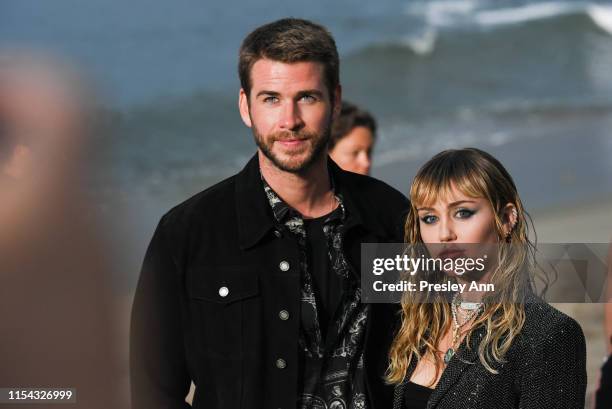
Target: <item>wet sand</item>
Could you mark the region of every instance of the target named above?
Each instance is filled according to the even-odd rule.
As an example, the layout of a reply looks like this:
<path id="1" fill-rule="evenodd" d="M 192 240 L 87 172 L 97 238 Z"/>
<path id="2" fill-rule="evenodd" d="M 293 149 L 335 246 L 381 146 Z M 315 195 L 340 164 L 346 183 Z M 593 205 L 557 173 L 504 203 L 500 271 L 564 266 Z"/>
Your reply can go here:
<path id="1" fill-rule="evenodd" d="M 608 243 L 612 238 L 612 197 L 606 197 L 602 199 L 585 202 L 570 206 L 543 209 L 532 213 L 534 224 L 540 243 Z M 587 344 L 588 403 L 597 384 L 599 369 L 606 354 L 603 317 L 604 304 L 567 304 L 553 304 L 556 308 L 575 318 L 583 328 Z"/>

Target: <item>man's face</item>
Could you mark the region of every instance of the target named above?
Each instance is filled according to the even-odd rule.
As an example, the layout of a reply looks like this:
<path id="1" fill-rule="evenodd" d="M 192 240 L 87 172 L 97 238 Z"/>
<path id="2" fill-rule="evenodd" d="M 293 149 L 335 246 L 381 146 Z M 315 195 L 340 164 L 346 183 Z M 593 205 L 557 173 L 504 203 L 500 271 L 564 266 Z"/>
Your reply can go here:
<path id="1" fill-rule="evenodd" d="M 240 110 L 242 118 L 246 125 L 252 128 L 255 140 L 261 152 L 276 167 L 286 172 L 300 173 L 306 170 L 326 153 L 334 107 L 339 107 L 340 92 L 339 88 L 332 93 L 328 92 L 325 82 L 324 69 L 322 63 L 310 62 L 284 63 L 267 59 L 261 59 L 254 64 L 251 71 L 251 91 L 249 97 L 242 89 L 240 93 Z"/>

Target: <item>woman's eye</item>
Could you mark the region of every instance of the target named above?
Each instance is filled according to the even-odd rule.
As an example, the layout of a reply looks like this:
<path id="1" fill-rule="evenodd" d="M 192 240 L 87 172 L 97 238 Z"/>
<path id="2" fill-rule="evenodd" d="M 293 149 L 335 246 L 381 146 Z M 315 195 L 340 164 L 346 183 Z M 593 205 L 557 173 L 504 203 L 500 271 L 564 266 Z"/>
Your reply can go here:
<path id="1" fill-rule="evenodd" d="M 471 217 L 475 212 L 471 210 L 467 209 L 459 209 L 458 211 L 457 209 L 456 216 L 459 218 L 463 218 L 463 219 Z"/>
<path id="2" fill-rule="evenodd" d="M 437 219 L 437 217 L 432 215 L 427 215 L 422 217 L 421 216 L 421 221 L 426 224 L 430 224 L 434 223 Z"/>

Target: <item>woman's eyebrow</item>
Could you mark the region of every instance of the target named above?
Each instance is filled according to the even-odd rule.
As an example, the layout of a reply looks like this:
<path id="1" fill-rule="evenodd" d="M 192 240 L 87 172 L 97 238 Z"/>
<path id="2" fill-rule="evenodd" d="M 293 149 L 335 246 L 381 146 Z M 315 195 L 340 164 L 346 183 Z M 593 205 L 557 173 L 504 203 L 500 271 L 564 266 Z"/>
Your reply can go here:
<path id="1" fill-rule="evenodd" d="M 461 204 L 466 203 L 476 203 L 475 201 L 471 200 L 459 200 L 461 201 L 456 201 L 448 204 L 448 207 L 455 207 Z M 434 211 L 435 209 L 431 207 L 421 207 L 417 208 L 417 211 L 427 210 L 428 211 Z"/>
<path id="2" fill-rule="evenodd" d="M 448 205 L 450 207 L 455 207 L 461 204 L 466 203 L 477 203 L 473 200 L 461 200 L 459 201 L 453 202 Z"/>

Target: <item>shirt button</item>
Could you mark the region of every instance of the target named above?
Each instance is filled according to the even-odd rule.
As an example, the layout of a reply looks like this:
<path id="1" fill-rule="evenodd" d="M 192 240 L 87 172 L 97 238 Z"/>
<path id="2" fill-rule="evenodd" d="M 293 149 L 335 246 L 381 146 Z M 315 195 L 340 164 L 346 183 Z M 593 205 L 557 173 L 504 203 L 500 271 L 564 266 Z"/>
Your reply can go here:
<path id="1" fill-rule="evenodd" d="M 290 315 L 289 315 L 288 311 L 284 310 L 281 310 L 279 313 L 279 318 L 282 320 L 288 320 Z"/>
<path id="2" fill-rule="evenodd" d="M 218 292 L 221 297 L 225 297 L 229 294 L 229 290 L 226 286 L 219 288 Z"/>
<path id="3" fill-rule="evenodd" d="M 278 238 L 282 237 L 281 236 L 281 232 L 277 230 L 274 230 L 274 235 Z"/>
<path id="4" fill-rule="evenodd" d="M 286 368 L 287 365 L 285 360 L 280 358 L 276 360 L 276 366 L 278 369 L 282 369 Z"/>
<path id="5" fill-rule="evenodd" d="M 286 260 L 285 262 L 284 260 L 280 262 L 279 267 L 281 271 L 288 271 L 290 267 L 290 265 Z"/>

